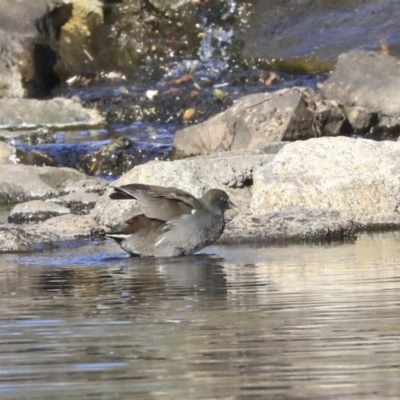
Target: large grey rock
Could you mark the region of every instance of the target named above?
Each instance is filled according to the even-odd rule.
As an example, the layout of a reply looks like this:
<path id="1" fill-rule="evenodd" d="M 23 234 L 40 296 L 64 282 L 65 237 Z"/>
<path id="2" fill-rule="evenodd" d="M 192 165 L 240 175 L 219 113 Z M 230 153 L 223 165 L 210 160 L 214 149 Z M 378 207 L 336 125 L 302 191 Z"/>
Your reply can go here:
<path id="1" fill-rule="evenodd" d="M 39 200 L 32 200 L 32 201 L 21 203 L 14 206 L 10 213 L 8 218 L 8 222 L 13 223 L 27 223 L 44 221 L 50 218 L 61 215 L 68 214 L 71 212 L 68 208 L 61 205 L 50 202 Z"/>
<path id="2" fill-rule="evenodd" d="M 286 89 L 271 93 L 262 93 L 245 96 L 237 101 L 232 107 L 202 123 L 185 128 L 176 132 L 173 144 L 178 156 L 208 154 L 216 151 L 245 150 L 249 151 L 262 150 L 270 143 L 295 140 L 330 135 L 337 135 L 348 132 L 349 127 L 342 111 L 333 103 L 325 103 L 310 89 L 296 88 Z"/>
<path id="3" fill-rule="evenodd" d="M 253 214 L 262 215 L 274 211 L 280 211 L 293 206 L 303 207 L 309 210 L 330 208 L 339 211 L 342 217 L 367 226 L 378 224 L 400 224 L 400 143 L 389 141 L 377 142 L 364 139 L 354 139 L 341 137 L 312 139 L 289 144 L 280 151 L 272 162 L 259 168 L 254 174 L 254 184 L 252 192 L 251 210 Z"/>
<path id="4" fill-rule="evenodd" d="M 394 57 L 376 52 L 360 50 L 354 50 L 343 54 L 339 57 L 334 71 L 327 81 L 323 84 L 322 91 L 324 96 L 328 99 L 335 99 L 347 105 L 354 105 L 367 108 L 372 111 L 382 113 L 389 116 L 399 116 L 400 104 L 400 60 Z"/>
<path id="5" fill-rule="evenodd" d="M 38 199 L 45 199 L 55 197 L 69 193 L 65 186 L 71 181 L 88 180 L 87 176 L 73 169 L 68 168 L 40 167 L 20 165 L 0 165 L 0 204 L 9 204 Z"/>
<path id="6" fill-rule="evenodd" d="M 131 183 L 142 183 L 166 186 L 174 186 L 188 191 L 198 198 L 209 188 L 219 188 L 225 190 L 242 211 L 248 211 L 251 197 L 251 189 L 254 171 L 261 166 L 271 161 L 275 155 L 244 153 L 233 153 L 229 152 L 168 162 L 164 161 L 154 161 L 134 168 L 111 185 L 118 186 Z M 109 199 L 110 189 L 102 196 L 91 214 L 100 225 L 114 226 L 136 214 L 139 210 L 135 201 L 124 200 L 118 201 Z"/>
<path id="7" fill-rule="evenodd" d="M 20 99 L 16 98 L 11 99 L 4 98 L 0 100 L 0 129 L 20 129 L 44 127 L 63 128 L 68 128 L 88 126 L 97 126 L 103 123 L 104 119 L 97 110 L 84 108 L 79 102 L 71 99 L 59 98 L 48 100 Z"/>

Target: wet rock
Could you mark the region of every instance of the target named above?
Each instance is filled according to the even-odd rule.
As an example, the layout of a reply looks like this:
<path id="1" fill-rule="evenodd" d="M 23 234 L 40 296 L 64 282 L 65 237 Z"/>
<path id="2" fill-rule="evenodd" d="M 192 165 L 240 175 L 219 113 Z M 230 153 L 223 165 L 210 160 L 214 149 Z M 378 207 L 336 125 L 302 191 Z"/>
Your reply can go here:
<path id="1" fill-rule="evenodd" d="M 21 224 L 24 223 L 35 223 L 43 221 L 53 217 L 71 213 L 71 212 L 68 208 L 61 205 L 50 202 L 39 200 L 35 200 L 31 201 L 18 204 L 12 209 L 8 218 L 8 222 L 11 223 Z"/>
<path id="2" fill-rule="evenodd" d="M 87 176 L 75 170 L 67 168 L 43 167 L 39 167 L 19 165 L 0 165 L 0 204 L 9 204 L 22 202 L 30 200 L 45 199 L 59 196 L 67 193 L 65 185 L 69 180 L 76 181 L 89 178 Z"/>
<path id="3" fill-rule="evenodd" d="M 257 169 L 254 174 L 254 182 L 252 190 L 251 210 L 253 214 L 257 215 L 284 210 L 288 207 L 297 206 L 310 210 L 327 208 L 337 210 L 342 217 L 367 227 L 400 225 L 399 199 L 400 185 L 400 143 L 389 141 L 377 142 L 364 139 L 341 138 L 319 138 L 287 144 L 278 154 L 272 162 Z"/>
<path id="4" fill-rule="evenodd" d="M 57 98 L 50 100 L 16 99 L 10 99 L 4 98 L 0 100 L 0 129 L 20 129 L 44 127 L 61 128 L 69 128 L 89 126 L 97 126 L 103 123 L 103 119 L 97 110 L 84 108 L 79 102 L 71 99 Z"/>
<path id="5" fill-rule="evenodd" d="M 399 131 L 400 127 L 399 125 L 400 107 L 400 59 L 372 51 L 354 50 L 347 53 L 342 54 L 339 58 L 334 71 L 328 80 L 323 84 L 322 91 L 324 96 L 328 99 L 335 99 L 348 106 L 364 107 L 371 113 L 376 115 L 376 120 L 375 125 L 391 127 L 396 126 Z"/>
<path id="6" fill-rule="evenodd" d="M 188 127 L 177 131 L 173 143 L 177 156 L 207 154 L 217 151 L 242 150 L 254 151 L 263 149 L 270 143 L 281 141 L 290 141 L 328 135 L 333 136 L 351 132 L 351 129 L 342 111 L 334 103 L 324 102 L 310 89 L 296 87 L 292 89 L 285 89 L 275 92 L 250 95 L 240 99 L 229 109 L 200 124 Z"/>
<path id="7" fill-rule="evenodd" d="M 140 157 L 137 157 L 138 149 L 135 150 L 135 144 L 133 141 L 126 137 L 121 136 L 98 150 L 84 155 L 79 158 L 78 168 L 83 171 L 91 175 L 95 175 L 96 176 L 100 174 L 104 176 L 115 175 L 120 175 L 131 168 L 126 168 L 128 163 L 130 167 L 139 162 Z M 136 163 L 134 161 L 136 157 Z"/>
<path id="8" fill-rule="evenodd" d="M 184 189 L 196 196 L 201 196 L 208 188 L 220 188 L 228 192 L 242 211 L 248 210 L 251 196 L 251 189 L 254 171 L 261 166 L 266 164 L 273 159 L 274 155 L 248 153 L 239 153 L 228 152 L 168 162 L 162 161 L 154 161 L 143 165 L 137 166 L 112 184 L 117 186 L 132 183 L 142 183 L 166 186 L 173 186 Z M 100 199 L 91 215 L 101 225 L 107 225 L 114 226 L 127 219 L 139 211 L 135 201 L 116 201 L 108 198 L 111 189 L 109 189 Z"/>
<path id="9" fill-rule="evenodd" d="M 39 128 L 35 129 L 25 129 L 19 130 L 0 129 L 0 140 L 8 142 L 10 144 L 17 144 L 21 143 L 29 145 L 33 145 L 45 143 L 54 143 L 56 140 L 56 133 L 47 128 Z"/>
<path id="10" fill-rule="evenodd" d="M 290 206 L 280 211 L 272 212 L 268 212 L 264 214 L 254 215 L 249 214 L 245 215 L 241 214 L 228 223 L 223 235 L 220 240 L 229 242 L 236 241 L 265 241 L 284 240 L 288 239 L 295 240 L 313 239 L 328 240 L 342 239 L 352 237 L 357 227 L 352 221 L 342 217 L 338 211 L 329 208 L 321 209 L 309 209 L 297 206 Z"/>

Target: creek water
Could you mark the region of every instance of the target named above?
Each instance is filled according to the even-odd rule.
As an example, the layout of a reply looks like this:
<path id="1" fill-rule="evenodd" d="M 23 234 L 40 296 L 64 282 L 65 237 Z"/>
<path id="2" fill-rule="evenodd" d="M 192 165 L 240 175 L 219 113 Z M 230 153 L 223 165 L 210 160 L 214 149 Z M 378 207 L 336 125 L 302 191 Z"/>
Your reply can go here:
<path id="1" fill-rule="evenodd" d="M 113 242 L 28 254 L 0 255 L 0 398 L 11 399 L 319 399 L 400 399 L 400 324 L 400 233 L 380 234 L 362 234 L 353 242 L 313 245 L 213 246 L 195 256 L 170 259 L 134 259 L 126 257 Z"/>

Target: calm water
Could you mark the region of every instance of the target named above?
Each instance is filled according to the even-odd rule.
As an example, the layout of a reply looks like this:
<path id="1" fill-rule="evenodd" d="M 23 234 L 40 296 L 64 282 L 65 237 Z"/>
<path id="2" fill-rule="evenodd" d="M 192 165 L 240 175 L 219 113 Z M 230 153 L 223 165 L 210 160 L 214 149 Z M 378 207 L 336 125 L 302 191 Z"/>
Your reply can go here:
<path id="1" fill-rule="evenodd" d="M 213 247 L 201 255 L 171 260 L 128 259 L 112 244 L 89 246 L 28 255 L 5 255 L 0 257 L 0 399 L 274 399 L 400 399 L 400 233 L 362 235 L 355 243 L 266 247 Z"/>

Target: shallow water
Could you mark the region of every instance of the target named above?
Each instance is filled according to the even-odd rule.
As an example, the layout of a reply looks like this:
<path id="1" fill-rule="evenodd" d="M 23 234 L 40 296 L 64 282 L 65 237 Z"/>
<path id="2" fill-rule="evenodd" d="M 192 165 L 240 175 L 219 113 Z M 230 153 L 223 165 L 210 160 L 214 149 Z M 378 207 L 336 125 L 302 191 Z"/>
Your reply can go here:
<path id="1" fill-rule="evenodd" d="M 235 247 L 216 246 L 197 256 L 168 260 L 128 259 L 111 243 L 22 255 L 4 255 L 0 257 L 0 398 L 15 399 L 159 399 L 400 399 L 399 373 L 400 345 L 400 264 L 399 233 L 360 235 L 357 241 L 343 244 Z"/>

